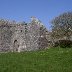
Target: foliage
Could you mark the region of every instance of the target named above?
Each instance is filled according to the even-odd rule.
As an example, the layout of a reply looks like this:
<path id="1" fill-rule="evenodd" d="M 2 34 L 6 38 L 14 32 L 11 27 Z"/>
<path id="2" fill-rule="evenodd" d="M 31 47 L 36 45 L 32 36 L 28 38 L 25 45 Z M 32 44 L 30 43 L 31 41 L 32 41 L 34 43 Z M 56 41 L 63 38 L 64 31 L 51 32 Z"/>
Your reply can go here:
<path id="1" fill-rule="evenodd" d="M 68 48 L 72 47 L 72 41 L 68 40 L 58 40 L 57 42 L 56 40 L 54 47 L 59 47 L 57 46 L 64 48 L 70 47 Z"/>
<path id="2" fill-rule="evenodd" d="M 70 39 L 69 38 L 72 34 L 72 12 L 67 12 L 65 13 L 64 13 L 60 15 L 57 17 L 56 17 L 51 21 L 52 25 L 52 35 L 51 36 L 55 38 L 59 38 L 66 37 L 66 39 Z"/>
<path id="3" fill-rule="evenodd" d="M 17 53 L 0 53 L 0 72 L 72 72 L 72 48 L 65 48 L 67 49 L 61 48 L 50 48 L 50 49 L 42 51 L 38 51 L 32 52 L 33 51 L 29 52 Z"/>

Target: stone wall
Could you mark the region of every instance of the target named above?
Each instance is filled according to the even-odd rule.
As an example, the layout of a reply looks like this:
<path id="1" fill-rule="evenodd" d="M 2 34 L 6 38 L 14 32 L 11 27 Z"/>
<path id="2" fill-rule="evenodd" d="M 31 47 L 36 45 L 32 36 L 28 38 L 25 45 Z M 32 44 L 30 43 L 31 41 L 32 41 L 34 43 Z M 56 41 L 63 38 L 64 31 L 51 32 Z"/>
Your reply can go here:
<path id="1" fill-rule="evenodd" d="M 29 23 L 24 23 L 26 22 L 22 23 L 15 24 L 5 23 L 0 23 L 0 52 L 7 52 L 11 51 L 14 52 L 29 51 L 43 49 L 47 47 L 48 47 L 48 38 L 50 41 L 50 36 L 48 31 L 47 30 L 39 20 L 35 18 L 32 18 L 32 21 Z"/>

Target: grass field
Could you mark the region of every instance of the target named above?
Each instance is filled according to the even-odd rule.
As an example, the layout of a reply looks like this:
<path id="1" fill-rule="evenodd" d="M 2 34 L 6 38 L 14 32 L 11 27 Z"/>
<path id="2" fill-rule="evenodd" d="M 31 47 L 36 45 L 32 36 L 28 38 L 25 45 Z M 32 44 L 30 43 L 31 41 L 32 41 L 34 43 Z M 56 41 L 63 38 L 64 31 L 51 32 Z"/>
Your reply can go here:
<path id="1" fill-rule="evenodd" d="M 43 51 L 26 52 L 16 53 L 0 53 L 0 72 L 72 72 L 72 48 L 65 48 L 67 49 L 61 48 L 50 48 L 52 49 L 48 49 Z"/>

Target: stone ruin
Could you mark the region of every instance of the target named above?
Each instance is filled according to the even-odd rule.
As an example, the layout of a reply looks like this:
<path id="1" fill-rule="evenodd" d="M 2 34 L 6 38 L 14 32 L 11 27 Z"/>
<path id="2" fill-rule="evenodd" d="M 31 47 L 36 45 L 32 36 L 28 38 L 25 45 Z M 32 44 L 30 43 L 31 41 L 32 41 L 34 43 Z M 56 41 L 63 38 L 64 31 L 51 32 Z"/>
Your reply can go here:
<path id="1" fill-rule="evenodd" d="M 32 16 L 31 21 L 30 23 L 21 22 L 23 23 L 12 23 L 6 22 L 8 23 L 4 22 L 6 23 L 2 22 L 0 22 L 0 52 L 16 52 L 29 51 L 33 51 L 47 48 L 49 45 L 50 39 L 50 35 L 48 31 L 39 20 L 34 17 L 33 18 Z"/>

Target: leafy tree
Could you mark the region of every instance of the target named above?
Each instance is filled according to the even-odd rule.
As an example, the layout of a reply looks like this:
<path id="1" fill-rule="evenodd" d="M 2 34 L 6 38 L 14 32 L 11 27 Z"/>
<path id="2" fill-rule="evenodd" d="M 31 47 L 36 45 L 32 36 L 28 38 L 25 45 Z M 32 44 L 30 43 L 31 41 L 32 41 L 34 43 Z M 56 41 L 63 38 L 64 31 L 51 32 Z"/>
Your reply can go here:
<path id="1" fill-rule="evenodd" d="M 65 37 L 67 39 L 71 38 L 69 37 L 72 36 L 72 12 L 67 12 L 65 13 L 64 13 L 60 15 L 57 17 L 56 17 L 51 21 L 52 25 L 52 32 L 51 36 L 54 38 L 64 38 Z"/>

